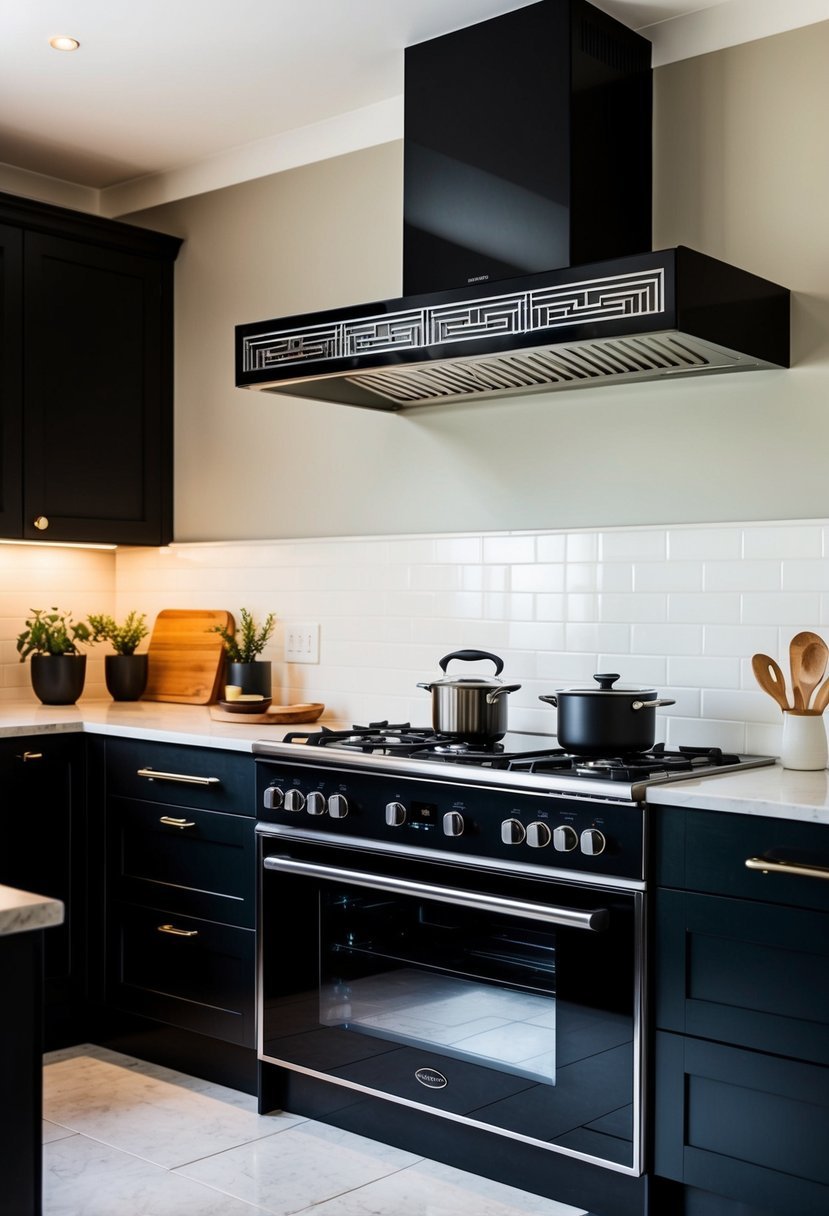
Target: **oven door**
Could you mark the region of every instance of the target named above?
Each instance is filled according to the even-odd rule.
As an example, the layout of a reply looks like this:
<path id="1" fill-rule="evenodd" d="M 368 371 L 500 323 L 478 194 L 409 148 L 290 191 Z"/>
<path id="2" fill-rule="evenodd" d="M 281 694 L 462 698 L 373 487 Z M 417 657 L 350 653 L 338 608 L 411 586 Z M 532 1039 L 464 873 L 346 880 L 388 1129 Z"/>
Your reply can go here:
<path id="1" fill-rule="evenodd" d="M 641 1173 L 641 996 L 642 892 L 548 880 L 533 876 L 384 854 L 369 850 L 265 835 L 260 837 L 259 1056 L 264 1061 L 629 1173 Z"/>

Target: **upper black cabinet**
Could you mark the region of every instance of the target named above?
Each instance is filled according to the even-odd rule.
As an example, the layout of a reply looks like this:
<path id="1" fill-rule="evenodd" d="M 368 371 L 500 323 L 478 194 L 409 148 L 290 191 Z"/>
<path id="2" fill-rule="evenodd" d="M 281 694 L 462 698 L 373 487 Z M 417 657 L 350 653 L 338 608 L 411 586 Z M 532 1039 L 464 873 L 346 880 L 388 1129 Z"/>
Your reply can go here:
<path id="1" fill-rule="evenodd" d="M 173 263 L 181 243 L 178 238 L 0 194 L 0 229 L 2 376 L 2 448 L 0 452 L 0 532 L 2 536 L 36 540 L 159 545 L 172 540 L 172 455 Z"/>

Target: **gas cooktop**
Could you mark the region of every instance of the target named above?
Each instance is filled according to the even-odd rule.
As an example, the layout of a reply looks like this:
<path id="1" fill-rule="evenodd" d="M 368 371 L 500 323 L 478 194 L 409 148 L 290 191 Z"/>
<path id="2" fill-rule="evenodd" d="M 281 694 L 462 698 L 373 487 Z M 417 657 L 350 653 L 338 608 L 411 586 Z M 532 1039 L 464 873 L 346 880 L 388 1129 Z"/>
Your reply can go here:
<path id="1" fill-rule="evenodd" d="M 374 768 L 381 765 L 389 771 L 413 772 L 469 779 L 474 768 L 476 781 L 524 786 L 579 794 L 638 800 L 647 785 L 773 764 L 775 757 L 743 755 L 725 752 L 719 747 L 680 747 L 670 750 L 660 743 L 646 752 L 616 755 L 587 756 L 572 754 L 557 746 L 554 735 L 508 732 L 502 739 L 492 742 L 466 741 L 438 733 L 429 728 L 384 721 L 337 730 L 292 731 L 280 743 L 256 742 L 253 751 L 261 755 L 302 757 L 327 764 L 339 762 Z"/>

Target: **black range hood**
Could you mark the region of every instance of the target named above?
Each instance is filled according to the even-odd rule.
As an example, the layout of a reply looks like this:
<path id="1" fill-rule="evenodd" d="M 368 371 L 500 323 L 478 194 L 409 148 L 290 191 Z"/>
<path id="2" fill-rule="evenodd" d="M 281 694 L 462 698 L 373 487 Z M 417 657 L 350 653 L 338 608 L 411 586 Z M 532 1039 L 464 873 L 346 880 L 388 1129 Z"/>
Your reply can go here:
<path id="1" fill-rule="evenodd" d="M 651 253 L 651 44 L 583 0 L 543 0 L 406 50 L 403 297 L 236 327 L 237 386 L 384 410 L 659 377 L 789 366 L 789 292 L 776 285 L 684 247 Z"/>

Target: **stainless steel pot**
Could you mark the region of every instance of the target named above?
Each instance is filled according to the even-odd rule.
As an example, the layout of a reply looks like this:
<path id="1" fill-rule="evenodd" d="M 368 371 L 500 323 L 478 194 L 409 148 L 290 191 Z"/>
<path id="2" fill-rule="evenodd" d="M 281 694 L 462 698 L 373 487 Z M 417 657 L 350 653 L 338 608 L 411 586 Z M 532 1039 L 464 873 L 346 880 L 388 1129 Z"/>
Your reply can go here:
<path id="1" fill-rule="evenodd" d="M 554 694 L 539 696 L 540 700 L 558 707 L 557 733 L 559 745 L 574 753 L 601 756 L 648 751 L 654 744 L 656 729 L 655 711 L 657 707 L 675 704 L 673 699 L 659 697 L 654 689 L 613 688 L 620 675 L 613 673 L 594 675 L 600 687 L 561 689 Z"/>
<path id="2" fill-rule="evenodd" d="M 442 679 L 417 683 L 419 687 L 432 693 L 432 726 L 435 731 L 469 741 L 493 741 L 501 738 L 507 731 L 507 702 L 505 694 L 521 688 L 518 684 L 504 684 L 496 678 L 446 676 Z M 495 664 L 495 677 L 503 670 L 503 660 L 491 653 L 477 650 L 461 650 L 445 655 L 438 664 L 445 673 L 451 660 L 469 661 L 490 660 Z"/>

